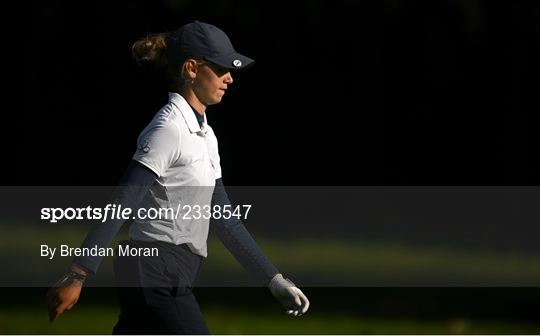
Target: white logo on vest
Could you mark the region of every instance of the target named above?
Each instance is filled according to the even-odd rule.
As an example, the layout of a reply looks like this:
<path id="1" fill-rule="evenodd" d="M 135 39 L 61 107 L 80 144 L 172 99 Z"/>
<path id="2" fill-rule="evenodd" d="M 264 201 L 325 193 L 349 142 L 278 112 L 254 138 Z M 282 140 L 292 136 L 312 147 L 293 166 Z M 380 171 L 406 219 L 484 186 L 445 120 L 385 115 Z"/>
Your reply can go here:
<path id="1" fill-rule="evenodd" d="M 150 149 L 148 140 L 143 140 L 141 144 L 139 145 L 138 149 L 144 151 L 142 152 L 147 153 L 149 150 Z"/>

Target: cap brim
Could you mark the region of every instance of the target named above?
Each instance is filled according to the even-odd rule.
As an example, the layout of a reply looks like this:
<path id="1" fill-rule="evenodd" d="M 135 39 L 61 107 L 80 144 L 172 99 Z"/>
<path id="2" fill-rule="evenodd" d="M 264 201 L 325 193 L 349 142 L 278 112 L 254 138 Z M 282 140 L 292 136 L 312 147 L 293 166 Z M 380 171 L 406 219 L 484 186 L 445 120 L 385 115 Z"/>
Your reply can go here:
<path id="1" fill-rule="evenodd" d="M 216 57 L 205 57 L 205 59 L 220 66 L 233 70 L 244 69 L 254 64 L 255 61 L 252 59 L 236 52 L 233 53 Z"/>

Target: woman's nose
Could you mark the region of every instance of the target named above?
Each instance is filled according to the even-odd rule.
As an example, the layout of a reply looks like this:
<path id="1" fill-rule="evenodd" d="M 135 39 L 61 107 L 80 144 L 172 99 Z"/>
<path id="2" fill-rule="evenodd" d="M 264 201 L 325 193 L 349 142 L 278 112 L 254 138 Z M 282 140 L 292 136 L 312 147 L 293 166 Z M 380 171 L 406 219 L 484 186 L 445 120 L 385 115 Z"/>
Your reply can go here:
<path id="1" fill-rule="evenodd" d="M 228 72 L 226 75 L 226 76 L 225 80 L 227 84 L 232 84 L 233 82 L 233 78 L 231 74 L 231 72 Z"/>

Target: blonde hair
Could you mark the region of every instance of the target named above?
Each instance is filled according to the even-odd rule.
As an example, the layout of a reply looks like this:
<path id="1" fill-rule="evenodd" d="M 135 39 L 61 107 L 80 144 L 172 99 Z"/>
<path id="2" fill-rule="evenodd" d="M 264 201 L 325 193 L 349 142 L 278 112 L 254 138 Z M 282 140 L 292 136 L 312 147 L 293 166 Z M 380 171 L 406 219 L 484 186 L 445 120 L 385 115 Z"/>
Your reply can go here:
<path id="1" fill-rule="evenodd" d="M 155 64 L 161 67 L 168 65 L 169 61 L 167 53 L 167 42 L 168 33 L 160 33 L 156 34 L 148 35 L 136 41 L 132 47 L 132 55 L 136 63 L 140 65 L 147 64 Z"/>

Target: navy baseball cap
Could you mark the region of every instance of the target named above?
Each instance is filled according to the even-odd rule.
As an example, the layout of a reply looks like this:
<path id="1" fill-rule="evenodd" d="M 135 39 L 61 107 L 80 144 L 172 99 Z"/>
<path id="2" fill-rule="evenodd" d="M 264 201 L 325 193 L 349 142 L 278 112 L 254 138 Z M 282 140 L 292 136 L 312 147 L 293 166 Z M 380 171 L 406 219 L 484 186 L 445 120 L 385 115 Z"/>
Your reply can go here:
<path id="1" fill-rule="evenodd" d="M 238 69 L 245 68 L 253 64 L 254 60 L 235 51 L 229 38 L 222 30 L 210 24 L 197 21 L 184 25 L 171 34 L 168 40 L 167 44 L 173 53 L 173 56 L 179 57 L 182 61 L 189 58 L 203 59 L 228 69 Z"/>

